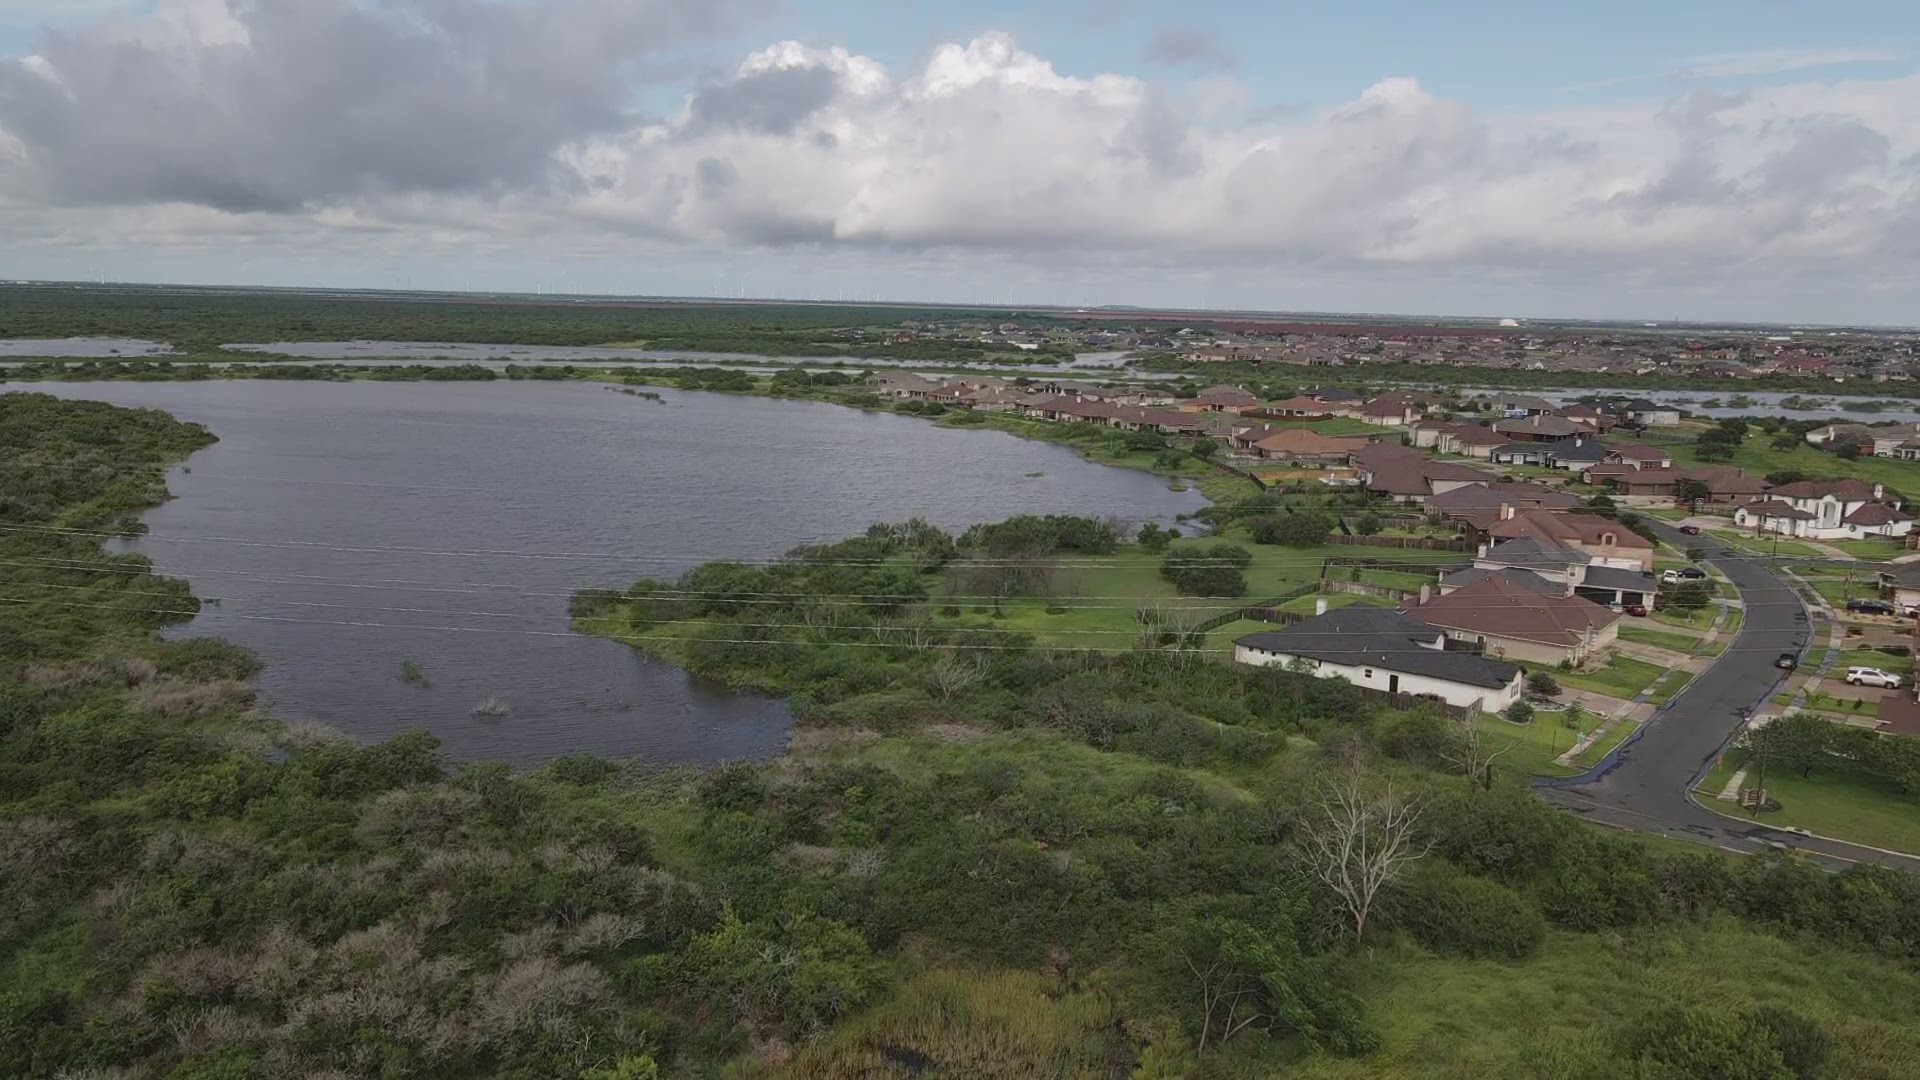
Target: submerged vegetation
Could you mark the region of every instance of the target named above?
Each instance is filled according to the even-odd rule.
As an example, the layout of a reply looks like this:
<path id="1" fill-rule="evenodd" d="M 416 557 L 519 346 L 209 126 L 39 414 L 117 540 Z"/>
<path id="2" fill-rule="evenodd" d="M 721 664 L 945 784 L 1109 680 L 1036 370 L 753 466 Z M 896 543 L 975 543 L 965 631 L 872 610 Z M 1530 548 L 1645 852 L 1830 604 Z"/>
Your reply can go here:
<path id="1" fill-rule="evenodd" d="M 1275 669 L 1236 669 L 1164 638 L 1120 653 L 1038 648 L 986 615 L 962 625 L 930 625 L 927 604 L 1036 585 L 1045 558 L 1119 557 L 1132 551 L 1109 522 L 1023 518 L 954 536 L 914 521 L 761 565 L 723 564 L 574 599 L 577 621 L 733 683 L 789 691 L 799 722 L 789 756 L 698 772 L 567 757 L 530 772 L 446 761 L 421 733 L 366 747 L 264 716 L 247 690 L 255 661 L 220 641 L 158 637 L 195 608 L 186 588 L 98 545 L 163 496 L 162 472 L 211 437 L 160 413 L 11 393 L 0 397 L 0 539 L 9 571 L 0 624 L 0 1077 L 320 1078 L 1053 1077 L 1907 1077 L 1920 1071 L 1910 1003 L 1920 991 L 1920 881 L 1870 867 L 1829 875 L 1798 860 L 1656 850 L 1550 810 L 1509 775 L 1459 776 L 1455 727 L 1434 712 L 1379 710 L 1351 686 Z M 1349 800 L 1372 837 L 1397 836 L 1398 868 L 1361 897 L 1310 853 L 1339 829 Z"/>

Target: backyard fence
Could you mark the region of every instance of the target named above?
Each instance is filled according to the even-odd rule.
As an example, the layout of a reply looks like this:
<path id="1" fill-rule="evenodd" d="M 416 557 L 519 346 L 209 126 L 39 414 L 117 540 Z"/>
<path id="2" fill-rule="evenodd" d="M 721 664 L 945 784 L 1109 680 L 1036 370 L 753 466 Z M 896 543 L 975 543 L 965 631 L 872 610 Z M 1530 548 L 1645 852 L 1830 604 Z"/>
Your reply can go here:
<path id="1" fill-rule="evenodd" d="M 1475 550 L 1477 545 L 1462 537 L 1399 537 L 1381 536 L 1333 535 L 1328 537 L 1327 544 L 1334 545 L 1425 550 L 1452 552 L 1466 552 Z"/>
<path id="2" fill-rule="evenodd" d="M 1316 585 L 1311 583 L 1273 597 L 1266 598 L 1205 621 L 1194 628 L 1193 633 L 1206 633 L 1243 618 L 1272 622 L 1281 621 L 1249 613 L 1256 611 L 1275 611 L 1286 602 L 1316 593 Z"/>
<path id="3" fill-rule="evenodd" d="M 1407 589 L 1364 582 L 1343 581 L 1331 579 L 1323 579 L 1317 583 L 1319 592 L 1327 594 L 1345 594 L 1377 597 L 1400 600 L 1417 594 L 1417 590 Z"/>

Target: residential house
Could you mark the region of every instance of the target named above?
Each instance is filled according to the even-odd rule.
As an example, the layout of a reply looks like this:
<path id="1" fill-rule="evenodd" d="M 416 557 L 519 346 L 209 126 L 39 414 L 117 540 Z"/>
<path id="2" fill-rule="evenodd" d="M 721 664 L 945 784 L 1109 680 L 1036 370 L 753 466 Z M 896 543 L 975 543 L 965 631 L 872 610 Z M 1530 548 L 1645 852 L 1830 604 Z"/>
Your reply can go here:
<path id="1" fill-rule="evenodd" d="M 1363 401 L 1363 396 L 1354 391 L 1338 387 L 1316 387 L 1303 391 L 1302 395 L 1320 402 L 1338 405 L 1357 405 Z"/>
<path id="2" fill-rule="evenodd" d="M 1622 496 L 1649 501 L 1670 500 L 1675 498 L 1680 480 L 1699 480 L 1708 487 L 1708 501 L 1716 503 L 1746 502 L 1766 492 L 1768 485 L 1761 478 L 1750 476 L 1735 467 L 1715 466 L 1686 469 L 1665 468 L 1606 471 L 1607 465 L 1588 469 L 1589 478 L 1602 478 Z"/>
<path id="3" fill-rule="evenodd" d="M 1864 424 L 1856 423 L 1834 423 L 1815 428 L 1808 431 L 1805 436 L 1806 441 L 1816 446 L 1853 444 L 1865 447 L 1876 445 L 1876 430 Z"/>
<path id="4" fill-rule="evenodd" d="M 1645 427 L 1674 426 L 1680 424 L 1681 414 L 1677 406 L 1663 405 L 1646 398 L 1637 398 L 1628 402 L 1624 408 L 1627 417 L 1635 423 Z"/>
<path id="5" fill-rule="evenodd" d="M 1488 529 L 1488 535 L 1496 541 L 1530 538 L 1551 542 L 1585 555 L 1587 559 L 1600 565 L 1645 572 L 1653 570 L 1655 544 L 1616 521 L 1599 515 L 1544 509 L 1513 509 Z"/>
<path id="6" fill-rule="evenodd" d="M 1578 497 L 1563 491 L 1529 483 L 1476 483 L 1461 486 L 1430 498 L 1426 503 L 1427 509 L 1440 513 L 1444 519 L 1462 524 L 1478 532 L 1483 532 L 1505 516 L 1504 508 L 1537 509 L 1570 509 L 1583 505 Z"/>
<path id="7" fill-rule="evenodd" d="M 1179 407 L 1185 411 L 1243 412 L 1257 408 L 1260 404 L 1258 396 L 1241 387 L 1224 385 L 1207 388 L 1193 398 L 1181 402 Z"/>
<path id="8" fill-rule="evenodd" d="M 1268 436 L 1253 445 L 1253 451 L 1259 457 L 1308 465 L 1347 465 L 1354 454 L 1372 444 L 1364 437 L 1329 437 L 1307 429 L 1284 429 Z"/>
<path id="9" fill-rule="evenodd" d="M 1906 423 L 1899 423 L 1885 426 L 1874 426 L 1869 429 L 1872 433 L 1872 452 L 1878 457 L 1900 457 L 1899 451 L 1911 442 L 1920 442 L 1920 424 Z"/>
<path id="10" fill-rule="evenodd" d="M 1880 582 L 1883 596 L 1892 601 L 1901 613 L 1920 610 L 1920 563 L 1907 563 L 1889 567 L 1880 571 Z"/>
<path id="11" fill-rule="evenodd" d="M 1403 603 L 1401 609 L 1420 621 L 1441 628 L 1449 638 L 1482 651 L 1486 656 L 1554 665 L 1565 662 L 1576 665 L 1604 656 L 1616 641 L 1621 614 L 1579 596 L 1550 597 L 1515 585 L 1501 577 L 1490 577 L 1443 594 L 1430 596 L 1424 588 L 1420 598 Z"/>
<path id="12" fill-rule="evenodd" d="M 1521 418 L 1510 418 L 1494 422 L 1492 430 L 1506 437 L 1509 442 L 1530 441 L 1557 441 L 1582 436 L 1589 436 L 1593 433 L 1589 427 L 1563 417 L 1543 414 L 1539 414 Z"/>
<path id="13" fill-rule="evenodd" d="M 1342 678 L 1366 690 L 1433 698 L 1458 708 L 1500 712 L 1522 698 L 1525 672 L 1515 664 L 1490 659 L 1472 652 L 1447 649 L 1444 630 L 1392 609 L 1355 606 L 1323 613 L 1278 630 L 1248 634 L 1235 640 L 1234 660 L 1256 666 L 1280 665 L 1303 670 L 1319 678 Z"/>
<path id="14" fill-rule="evenodd" d="M 1508 418 L 1521 418 L 1555 413 L 1557 407 L 1551 401 L 1535 396 L 1510 393 L 1501 395 L 1493 399 L 1494 408 Z"/>
<path id="15" fill-rule="evenodd" d="M 909 372 L 890 372 L 877 375 L 871 380 L 877 392 L 882 396 L 903 400 L 925 400 L 931 394 L 943 388 L 943 383 Z"/>
<path id="16" fill-rule="evenodd" d="M 1412 448 L 1375 443 L 1353 454 L 1353 462 L 1359 469 L 1362 483 L 1370 490 L 1401 502 L 1423 503 L 1430 497 L 1470 484 L 1495 482 L 1498 477 L 1460 464 L 1434 460 Z"/>
<path id="17" fill-rule="evenodd" d="M 1887 500 L 1883 486 L 1856 479 L 1793 482 L 1772 488 L 1765 499 L 1748 502 L 1735 510 L 1735 524 L 1792 536 L 1824 540 L 1878 536 L 1895 537 L 1907 535 L 1915 527 L 1912 516 L 1902 511 L 1897 500 Z"/>
<path id="18" fill-rule="evenodd" d="M 1618 426 L 1619 421 L 1617 417 L 1586 404 L 1575 404 L 1561 409 L 1559 414 L 1570 420 L 1586 425 L 1597 434 L 1603 434 L 1612 430 Z"/>
<path id="19" fill-rule="evenodd" d="M 1497 447 L 1508 444 L 1508 439 L 1488 426 L 1473 424 L 1460 424 L 1439 435 L 1435 448 L 1441 453 L 1458 455 L 1483 460 L 1490 459 L 1493 452 Z"/>
<path id="20" fill-rule="evenodd" d="M 1636 604 L 1651 604 L 1659 588 L 1653 574 L 1579 561 L 1580 553 L 1531 538 L 1511 541 L 1483 551 L 1472 566 L 1446 575 L 1439 584 L 1443 595 L 1490 577 L 1499 577 L 1512 584 L 1546 595 L 1561 596 L 1574 595 L 1613 609 Z"/>
<path id="21" fill-rule="evenodd" d="M 1664 469 L 1672 467 L 1672 458 L 1666 451 L 1638 444 L 1614 444 L 1609 446 L 1603 458 L 1604 462 L 1610 464 L 1623 464 L 1638 469 Z"/>
<path id="22" fill-rule="evenodd" d="M 1525 465 L 1579 471 L 1601 463 L 1605 450 L 1603 444 L 1591 437 L 1577 437 L 1557 442 L 1516 442 L 1497 447 L 1492 451 L 1490 460 L 1497 464 Z"/>
<path id="23" fill-rule="evenodd" d="M 1425 416 L 1425 407 L 1408 395 L 1393 393 L 1383 395 L 1367 402 L 1353 412 L 1354 417 L 1366 423 L 1384 426 L 1403 426 L 1410 425 Z"/>
<path id="24" fill-rule="evenodd" d="M 1327 418 L 1352 415 L 1346 405 L 1326 403 L 1303 395 L 1291 398 L 1265 404 L 1258 411 L 1263 415 L 1291 418 Z"/>

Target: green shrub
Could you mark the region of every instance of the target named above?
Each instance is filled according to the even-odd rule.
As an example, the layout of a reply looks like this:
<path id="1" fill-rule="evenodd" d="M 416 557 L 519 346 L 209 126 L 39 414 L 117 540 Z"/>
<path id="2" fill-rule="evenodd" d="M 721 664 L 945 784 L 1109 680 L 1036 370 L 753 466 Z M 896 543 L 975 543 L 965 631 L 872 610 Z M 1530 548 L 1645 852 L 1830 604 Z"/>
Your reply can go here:
<path id="1" fill-rule="evenodd" d="M 1447 863 L 1428 860 L 1406 881 L 1392 904 L 1396 922 L 1430 949 L 1480 958 L 1518 960 L 1535 954 L 1544 939 L 1547 923 L 1532 900 L 1494 881 L 1468 876 Z"/>

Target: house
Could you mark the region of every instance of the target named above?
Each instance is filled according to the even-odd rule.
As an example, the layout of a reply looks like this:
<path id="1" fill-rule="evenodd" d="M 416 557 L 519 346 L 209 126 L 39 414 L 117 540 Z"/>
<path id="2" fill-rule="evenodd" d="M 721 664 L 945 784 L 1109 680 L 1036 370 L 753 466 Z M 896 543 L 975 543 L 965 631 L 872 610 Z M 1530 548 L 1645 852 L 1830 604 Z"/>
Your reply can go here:
<path id="1" fill-rule="evenodd" d="M 1473 424 L 1453 425 L 1453 430 L 1439 434 L 1436 449 L 1441 453 L 1454 454 L 1483 460 L 1490 459 L 1493 452 L 1497 447 L 1508 444 L 1508 439 L 1488 426 Z"/>
<path id="2" fill-rule="evenodd" d="M 1733 517 L 1737 525 L 1794 536 L 1816 539 L 1841 539 L 1871 536 L 1903 537 L 1913 530 L 1913 518 L 1901 510 L 1897 502 L 1886 499 L 1883 486 L 1856 479 L 1793 482 L 1773 487 L 1764 500 L 1754 500 L 1740 506 Z"/>
<path id="3" fill-rule="evenodd" d="M 1589 466 L 1601 463 L 1605 452 L 1605 446 L 1591 436 L 1577 436 L 1571 439 L 1557 442 L 1516 442 L 1497 447 L 1492 451 L 1490 459 L 1497 464 L 1527 465 L 1575 471 L 1582 471 Z"/>
<path id="4" fill-rule="evenodd" d="M 1880 573 L 1880 583 L 1883 596 L 1892 601 L 1898 610 L 1904 612 L 1914 609 L 1920 609 L 1920 563 L 1906 563 L 1883 569 Z"/>
<path id="5" fill-rule="evenodd" d="M 1520 699 L 1524 688 L 1524 671 L 1516 665 L 1445 647 L 1447 636 L 1441 629 L 1391 609 L 1355 606 L 1327 612 L 1275 631 L 1250 633 L 1235 640 L 1234 659 L 1252 666 L 1278 665 L 1301 669 L 1319 678 L 1342 678 L 1364 689 L 1438 699 L 1451 707 L 1500 712 Z"/>
<path id="6" fill-rule="evenodd" d="M 1241 387 L 1224 385 L 1207 388 L 1194 397 L 1180 403 L 1180 408 L 1186 411 L 1222 411 L 1238 413 L 1256 408 L 1260 405 L 1259 397 Z"/>
<path id="7" fill-rule="evenodd" d="M 925 400 L 933 393 L 942 389 L 944 384 L 910 372 L 890 372 L 876 376 L 871 382 L 880 395 L 901 400 Z"/>
<path id="8" fill-rule="evenodd" d="M 1554 597 L 1516 586 L 1501 577 L 1490 577 L 1441 595 L 1432 595 L 1424 588 L 1420 597 L 1403 603 L 1402 610 L 1421 621 L 1441 628 L 1450 639 L 1483 651 L 1486 656 L 1548 664 L 1571 663 L 1576 665 L 1605 654 L 1616 642 L 1621 615 L 1580 596 Z"/>
<path id="9" fill-rule="evenodd" d="M 1637 398 L 1628 402 L 1624 408 L 1625 413 L 1630 420 L 1644 427 L 1672 426 L 1679 425 L 1681 418 L 1680 410 L 1676 406 L 1662 405 L 1645 398 Z"/>
<path id="10" fill-rule="evenodd" d="M 1475 483 L 1461 486 L 1427 499 L 1428 510 L 1440 513 L 1443 519 L 1459 523 L 1481 532 L 1505 516 L 1504 508 L 1540 509 L 1569 509 L 1583 505 L 1578 497 L 1563 491 L 1527 483 Z"/>
<path id="11" fill-rule="evenodd" d="M 1536 396 L 1520 394 L 1504 394 L 1494 399 L 1494 408 L 1506 417 L 1511 418 L 1545 415 L 1555 412 L 1556 406 L 1551 402 Z"/>
<path id="12" fill-rule="evenodd" d="M 1325 436 L 1313 431 L 1304 429 L 1284 429 L 1268 436 L 1253 445 L 1253 453 L 1263 458 L 1313 465 L 1346 465 L 1354 453 L 1370 445 L 1370 441 L 1363 437 L 1342 438 Z"/>
<path id="13" fill-rule="evenodd" d="M 1616 521 L 1599 515 L 1542 509 L 1510 510 L 1486 531 L 1496 541 L 1529 538 L 1547 541 L 1584 554 L 1590 561 L 1603 565 L 1644 572 L 1653 570 L 1654 544 Z"/>
<path id="14" fill-rule="evenodd" d="M 1869 429 L 1872 433 L 1871 445 L 1873 454 L 1880 457 L 1899 457 L 1898 452 L 1906 443 L 1920 441 L 1920 424 L 1902 423 L 1883 426 L 1874 426 Z"/>
<path id="15" fill-rule="evenodd" d="M 1326 403 L 1310 397 L 1296 396 L 1291 398 L 1265 404 L 1258 411 L 1264 415 L 1292 418 L 1325 418 L 1351 415 L 1344 405 Z"/>
<path id="16" fill-rule="evenodd" d="M 1617 417 L 1586 404 L 1575 404 L 1561 410 L 1559 414 L 1566 418 L 1585 425 L 1592 429 L 1597 434 L 1603 434 L 1618 426 L 1619 421 Z"/>
<path id="17" fill-rule="evenodd" d="M 1606 463 L 1628 465 L 1636 469 L 1666 469 L 1672 467 L 1672 460 L 1668 452 L 1638 444 L 1615 444 L 1609 446 L 1602 460 Z"/>
<path id="18" fill-rule="evenodd" d="M 1681 469 L 1666 468 L 1602 471 L 1607 466 L 1599 466 L 1588 470 L 1589 478 L 1602 478 L 1623 496 L 1647 500 L 1671 500 L 1677 495 L 1679 481 L 1696 479 L 1707 486 L 1708 501 L 1718 503 L 1745 502 L 1765 493 L 1769 486 L 1761 478 L 1749 476 L 1737 468 L 1722 466 Z"/>
<path id="19" fill-rule="evenodd" d="M 1495 482 L 1499 478 L 1461 464 L 1434 460 L 1412 448 L 1383 444 L 1373 444 L 1353 454 L 1353 463 L 1359 468 L 1362 483 L 1370 490 L 1398 501 L 1420 503 L 1431 497 L 1469 484 Z"/>
<path id="20" fill-rule="evenodd" d="M 1356 405 L 1362 402 L 1363 396 L 1354 391 L 1337 387 L 1317 387 L 1303 391 L 1302 395 L 1320 402 L 1338 405 Z"/>
<path id="21" fill-rule="evenodd" d="M 1865 447 L 1874 445 L 1876 440 L 1876 432 L 1874 428 L 1859 423 L 1834 423 L 1809 430 L 1805 436 L 1806 441 L 1816 446 L 1853 444 Z"/>
<path id="22" fill-rule="evenodd" d="M 1363 422 L 1383 426 L 1403 426 L 1410 425 L 1425 416 L 1425 407 L 1409 395 L 1397 393 L 1390 393 L 1378 397 L 1353 410 L 1352 415 Z"/>
<path id="23" fill-rule="evenodd" d="M 1574 595 L 1614 609 L 1635 604 L 1651 604 L 1658 590 L 1657 580 L 1650 574 L 1590 563 L 1582 564 L 1566 557 L 1565 552 L 1555 553 L 1552 545 L 1537 541 L 1512 541 L 1481 554 L 1472 566 L 1446 575 L 1439 584 L 1443 595 L 1491 577 L 1499 577 L 1510 584 L 1545 595 L 1556 596 Z M 1518 545 L 1526 548 L 1525 556 L 1504 551 Z"/>
<path id="24" fill-rule="evenodd" d="M 1554 441 L 1592 435 L 1592 428 L 1563 417 L 1542 414 L 1519 418 L 1512 418 L 1496 421 L 1492 426 L 1492 430 L 1513 442 L 1524 441 Z"/>

